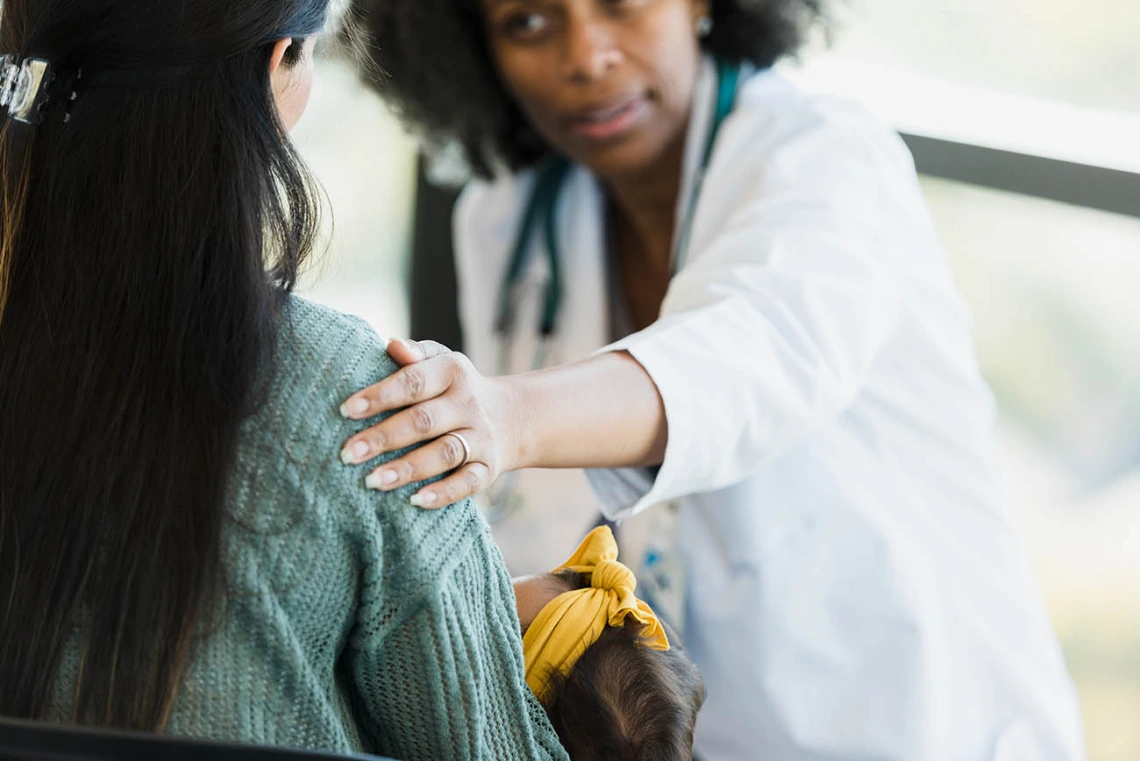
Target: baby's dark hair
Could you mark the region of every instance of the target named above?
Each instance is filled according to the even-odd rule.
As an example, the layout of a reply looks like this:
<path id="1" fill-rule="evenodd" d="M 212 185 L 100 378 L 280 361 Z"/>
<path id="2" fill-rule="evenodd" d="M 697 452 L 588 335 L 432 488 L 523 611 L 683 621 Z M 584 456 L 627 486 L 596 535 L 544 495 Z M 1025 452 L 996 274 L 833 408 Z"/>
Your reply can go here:
<path id="1" fill-rule="evenodd" d="M 607 626 L 600 639 L 585 652 L 567 677 L 553 681 L 553 699 L 546 711 L 572 761 L 692 761 L 693 732 L 697 716 L 705 697 L 705 688 L 695 665 L 690 661 L 675 633 L 666 627 L 671 647 L 668 651 L 653 650 L 641 643 L 641 625 L 631 622 L 623 627 Z M 567 590 L 590 587 L 589 576 L 563 570 L 552 575 L 567 584 Z"/>

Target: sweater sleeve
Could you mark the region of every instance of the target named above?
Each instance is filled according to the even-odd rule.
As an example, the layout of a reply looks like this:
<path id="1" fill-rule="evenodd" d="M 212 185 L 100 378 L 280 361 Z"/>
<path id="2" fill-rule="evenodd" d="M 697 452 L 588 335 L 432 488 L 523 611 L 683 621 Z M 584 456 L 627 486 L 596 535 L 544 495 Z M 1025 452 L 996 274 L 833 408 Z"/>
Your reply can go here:
<path id="1" fill-rule="evenodd" d="M 422 484 L 411 485 L 384 495 L 364 488 L 365 473 L 404 452 L 396 452 L 362 466 L 343 466 L 336 457 L 339 445 L 356 431 L 377 421 L 345 421 L 336 414 L 337 405 L 351 394 L 397 370 L 374 331 L 361 322 L 296 299 L 291 303 L 292 330 L 281 353 L 297 360 L 289 382 L 301 388 L 292 405 L 277 412 L 290 417 L 284 447 L 306 463 L 304 483 L 330 514 L 353 558 L 356 598 L 339 664 L 341 678 L 368 751 L 407 761 L 459 761 L 566 760 L 565 754 L 545 714 L 526 686 L 513 592 L 503 560 L 478 509 L 469 500 L 438 511 L 419 510 L 408 499 Z"/>
<path id="2" fill-rule="evenodd" d="M 419 512 L 401 503 L 380 506 L 396 520 L 385 521 L 384 547 L 378 547 L 365 571 L 365 584 L 358 625 L 350 647 L 350 670 L 362 712 L 364 730 L 375 750 L 403 761 L 563 759 L 567 758 L 545 715 L 526 685 L 512 589 L 502 560 L 476 507 L 467 501 L 436 513 Z"/>
<path id="3" fill-rule="evenodd" d="M 383 495 L 363 488 L 364 473 L 405 453 L 396 452 L 363 466 L 345 467 L 337 463 L 328 471 L 311 471 L 330 501 L 337 503 L 348 541 L 354 546 L 360 582 L 355 618 L 342 659 L 356 715 L 370 750 L 404 761 L 459 761 L 566 760 L 566 756 L 546 716 L 526 685 L 513 592 L 504 562 L 481 515 L 470 500 L 433 512 L 412 507 L 408 498 L 423 485 L 417 483 Z M 295 304 L 305 326 L 324 325 L 304 362 L 327 367 L 320 375 L 330 411 L 341 399 L 397 370 L 376 335 L 367 326 L 307 305 Z M 335 442 L 345 441 L 354 431 L 377 421 L 355 422 L 337 419 L 335 434 L 318 427 L 321 445 L 336 460 Z M 310 436 L 298 436 L 298 447 L 307 451 L 314 446 Z"/>

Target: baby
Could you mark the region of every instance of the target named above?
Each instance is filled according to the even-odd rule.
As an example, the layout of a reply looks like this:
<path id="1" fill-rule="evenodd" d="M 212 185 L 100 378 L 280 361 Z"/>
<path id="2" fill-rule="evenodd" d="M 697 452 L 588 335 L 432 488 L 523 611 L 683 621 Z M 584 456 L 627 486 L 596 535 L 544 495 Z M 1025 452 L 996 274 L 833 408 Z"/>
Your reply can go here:
<path id="1" fill-rule="evenodd" d="M 543 705 L 572 761 L 692 761 L 693 726 L 706 693 L 699 674 L 676 640 L 645 603 L 635 597 L 636 580 L 633 573 L 617 560 L 618 548 L 609 527 L 599 527 L 589 534 L 568 562 L 546 575 L 515 579 L 514 586 L 522 634 L 527 683 Z"/>

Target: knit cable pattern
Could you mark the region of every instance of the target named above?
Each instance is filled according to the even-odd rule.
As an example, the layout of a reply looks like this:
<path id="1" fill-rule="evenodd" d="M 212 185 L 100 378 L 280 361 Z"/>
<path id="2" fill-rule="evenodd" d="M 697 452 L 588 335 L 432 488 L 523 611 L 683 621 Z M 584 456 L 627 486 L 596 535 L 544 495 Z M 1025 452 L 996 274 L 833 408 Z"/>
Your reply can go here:
<path id="1" fill-rule="evenodd" d="M 266 403 L 245 422 L 229 484 L 229 521 L 224 535 L 226 594 L 202 628 L 168 728 L 172 734 L 293 747 L 381 754 L 405 761 L 499 761 L 566 760 L 565 752 L 526 684 L 510 579 L 485 522 L 469 500 L 440 511 L 421 511 L 408 503 L 418 484 L 384 495 L 364 489 L 363 478 L 382 461 L 347 468 L 337 459 L 341 443 L 368 424 L 342 420 L 337 407 L 350 394 L 396 371 L 376 334 L 363 322 L 293 297 L 277 344 L 275 372 L 263 378 Z M 74 645 L 61 670 L 53 719 L 68 721 L 77 664 Z"/>

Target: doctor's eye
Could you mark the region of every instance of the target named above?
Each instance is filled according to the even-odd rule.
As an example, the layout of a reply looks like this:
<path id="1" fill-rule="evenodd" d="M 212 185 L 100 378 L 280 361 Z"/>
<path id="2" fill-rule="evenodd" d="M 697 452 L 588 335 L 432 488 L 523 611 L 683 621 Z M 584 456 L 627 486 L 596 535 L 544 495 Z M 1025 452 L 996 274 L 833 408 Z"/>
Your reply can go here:
<path id="1" fill-rule="evenodd" d="M 534 12 L 519 12 L 510 14 L 502 20 L 501 27 L 508 37 L 522 41 L 528 41 L 539 39 L 551 26 L 550 19 L 546 14 Z"/>
<path id="2" fill-rule="evenodd" d="M 611 10 L 631 10 L 647 5 L 653 0 L 599 0 L 600 5 Z"/>

